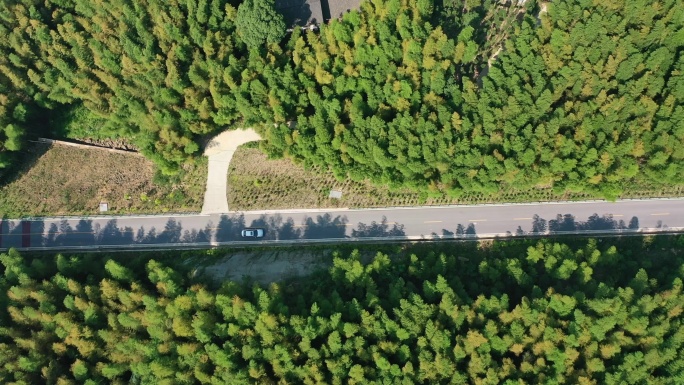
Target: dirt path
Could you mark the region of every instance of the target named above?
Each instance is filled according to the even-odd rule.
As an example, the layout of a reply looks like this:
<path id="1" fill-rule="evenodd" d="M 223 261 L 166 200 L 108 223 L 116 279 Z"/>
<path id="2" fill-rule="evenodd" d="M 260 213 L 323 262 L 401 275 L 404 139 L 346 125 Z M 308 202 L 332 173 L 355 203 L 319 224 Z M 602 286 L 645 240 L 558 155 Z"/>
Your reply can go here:
<path id="1" fill-rule="evenodd" d="M 204 155 L 208 157 L 208 170 L 206 190 L 202 210 L 202 214 L 219 213 L 227 213 L 229 209 L 227 201 L 227 174 L 230 162 L 234 153 L 239 146 L 248 142 L 261 140 L 261 137 L 253 129 L 249 128 L 250 129 L 225 131 L 211 140 L 206 147 Z"/>

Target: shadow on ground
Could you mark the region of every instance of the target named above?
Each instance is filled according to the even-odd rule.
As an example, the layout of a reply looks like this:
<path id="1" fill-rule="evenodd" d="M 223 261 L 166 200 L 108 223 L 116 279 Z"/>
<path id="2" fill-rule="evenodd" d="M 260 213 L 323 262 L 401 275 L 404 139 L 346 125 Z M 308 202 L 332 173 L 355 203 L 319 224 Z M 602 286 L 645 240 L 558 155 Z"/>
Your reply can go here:
<path id="1" fill-rule="evenodd" d="M 404 229 L 404 225 L 397 224 L 393 222 L 391 228 L 385 216 L 383 216 L 381 222 L 372 221 L 370 225 L 367 225 L 363 223 L 358 223 L 357 229 L 353 229 L 351 236 L 355 238 L 376 237 L 399 237 L 406 236 Z"/>
<path id="2" fill-rule="evenodd" d="M 183 219 L 169 218 L 163 227 L 145 226 L 134 227 L 119 225 L 117 219 L 101 222 L 86 219 L 78 220 L 64 220 L 48 223 L 41 220 L 0 220 L 0 248 L 21 247 L 102 246 L 152 245 L 159 244 L 196 245 L 227 242 L 256 241 L 390 238 L 407 239 L 409 235 L 418 236 L 424 239 L 466 239 L 478 237 L 474 223 L 458 224 L 452 229 L 443 228 L 440 234 L 434 232 L 427 235 L 407 234 L 403 224 L 388 221 L 385 216 L 369 223 L 350 223 L 346 215 L 325 214 L 307 217 L 300 222 L 295 222 L 292 217 L 278 215 L 263 215 L 248 222 L 243 215 L 221 215 L 216 223 L 209 221 L 202 227 L 183 227 Z M 559 234 L 583 231 L 614 230 L 618 231 L 640 230 L 639 218 L 633 217 L 627 222 L 609 215 L 602 216 L 595 214 L 582 221 L 569 214 L 558 214 L 555 218 L 547 220 L 535 215 L 528 231 L 521 226 L 504 232 L 509 236 Z M 243 238 L 240 233 L 246 228 L 263 228 L 265 233 L 264 238 Z M 665 230 L 668 226 L 659 221 L 655 227 Z M 479 230 L 483 233 L 492 233 L 483 224 Z M 500 230 L 494 233 L 502 234 Z"/>
<path id="3" fill-rule="evenodd" d="M 11 167 L 3 169 L 0 169 L 0 189 L 5 186 L 19 179 L 23 174 L 27 173 L 50 148 L 52 146 L 49 144 L 35 142 L 31 145 L 27 146 L 26 150 L 17 155 L 17 159 L 13 162 Z"/>
<path id="4" fill-rule="evenodd" d="M 446 229 L 442 229 L 441 234 L 436 233 L 434 232 L 430 234 L 429 238 L 434 239 L 464 238 L 476 237 L 475 223 L 469 223 L 466 225 L 460 223 L 456 226 L 455 231 L 453 231 Z"/>
<path id="5" fill-rule="evenodd" d="M 630 219 L 628 223 L 623 220 L 617 220 L 611 215 L 605 215 L 601 216 L 594 214 L 585 221 L 578 221 L 572 214 L 558 214 L 555 218 L 548 221 L 536 215 L 533 218 L 530 233 L 565 232 L 595 230 L 624 230 L 628 229 L 635 230 L 639 228 L 639 219 L 635 216 Z M 516 235 L 521 235 L 526 233 L 520 227 L 516 231 Z M 663 227 L 661 223 L 659 227 Z"/>
<path id="6" fill-rule="evenodd" d="M 634 216 L 627 222 L 621 219 L 617 220 L 611 215 L 599 215 L 595 213 L 589 217 L 586 221 L 578 221 L 575 216 L 568 214 L 557 214 L 554 219 L 547 220 L 534 214 L 529 232 L 525 231 L 520 225 L 513 231 L 507 231 L 507 236 L 541 235 L 550 234 L 559 234 L 577 232 L 603 231 L 608 230 L 619 231 L 623 230 L 630 231 L 634 231 L 639 229 L 640 225 L 638 217 Z M 663 225 L 662 221 L 657 221 L 656 229 L 667 229 L 668 225 Z"/>
<path id="7" fill-rule="evenodd" d="M 101 246 L 149 245 L 160 244 L 201 244 L 243 241 L 317 239 L 335 239 L 385 237 L 405 237 L 404 225 L 394 223 L 390 224 L 384 215 L 379 222 L 373 221 L 369 224 L 360 222 L 353 227 L 345 215 L 336 215 L 326 214 L 305 218 L 302 223 L 297 223 L 290 217 L 285 217 L 278 215 L 263 215 L 250 222 L 246 221 L 244 215 L 221 215 L 217 225 L 209 220 L 203 228 L 184 228 L 182 219 L 169 218 L 163 227 L 145 226 L 134 227 L 120 225 L 117 219 L 112 219 L 103 224 L 89 219 L 75 220 L 62 220 L 58 222 L 47 223 L 42 220 L 0 220 L 0 248 L 20 247 Z M 240 233 L 246 228 L 264 228 L 264 238 L 243 238 Z"/>

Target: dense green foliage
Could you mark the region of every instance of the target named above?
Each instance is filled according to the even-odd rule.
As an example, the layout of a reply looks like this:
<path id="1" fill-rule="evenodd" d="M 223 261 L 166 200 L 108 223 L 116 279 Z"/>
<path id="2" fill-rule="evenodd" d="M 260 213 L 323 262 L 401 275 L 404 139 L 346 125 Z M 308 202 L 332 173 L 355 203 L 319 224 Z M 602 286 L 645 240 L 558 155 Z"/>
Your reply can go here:
<path id="1" fill-rule="evenodd" d="M 11 90 L 17 90 L 43 107 L 54 108 L 62 104 L 80 103 L 89 110 L 108 120 L 104 129 L 132 139 L 144 153 L 170 173 L 178 169 L 178 165 L 198 150 L 197 136 L 216 131 L 216 126 L 232 122 L 238 115 L 234 101 L 224 75 L 232 72 L 239 73 L 244 69 L 234 31 L 235 8 L 222 1 L 110 1 L 106 2 L 80 1 L 69 2 L 49 1 L 25 1 L 5 6 L 0 14 L 0 33 L 10 38 L 1 40 L 4 80 L 1 84 Z"/>
<path id="2" fill-rule="evenodd" d="M 516 27 L 525 14 L 534 14 L 538 12 L 537 5 L 533 2 L 526 2 L 525 6 L 520 6 L 517 1 L 483 0 L 466 1 L 460 0 L 435 1 L 436 8 L 432 16 L 431 22 L 442 27 L 450 38 L 457 39 L 460 33 L 470 34 L 470 41 L 478 46 L 476 57 L 471 66 L 464 64 L 459 67 L 465 75 L 477 78 L 476 72 L 481 69 L 483 64 L 491 59 L 494 54 L 502 48 L 502 44 L 515 34 Z"/>
<path id="3" fill-rule="evenodd" d="M 494 192 L 504 186 L 523 188 L 549 185 L 561 190 L 601 190 L 608 198 L 618 195 L 621 184 L 640 173 L 654 183 L 682 183 L 684 175 L 684 150 L 675 144 L 684 141 L 684 96 L 681 48 L 684 44 L 684 9 L 674 0 L 660 2 L 658 6 L 648 6 L 648 1 L 599 4 L 589 1 L 572 1 L 548 5 L 549 13 L 541 16 L 541 26 L 534 17 L 527 15 L 485 77 L 472 79 L 467 64 L 487 60 L 481 54 L 492 52 L 491 40 L 507 31 L 503 28 L 479 46 L 471 20 L 481 20 L 478 13 L 460 15 L 460 31 L 454 41 L 446 37 L 441 28 L 427 24 L 432 9 L 419 1 L 397 0 L 365 3 L 361 14 L 351 14 L 316 33 L 296 38 L 291 59 L 297 79 L 308 82 L 310 111 L 299 111 L 297 130 L 273 130 L 270 144 L 309 163 L 330 165 L 336 173 L 391 183 L 408 184 L 442 190 Z M 512 11 L 498 17 L 510 22 Z"/>
<path id="4" fill-rule="evenodd" d="M 164 1 L 146 0 L 85 1 L 21 0 L 0 11 L 0 33 L 8 38 L 0 41 L 0 155 L 20 147 L 30 109 L 81 105 L 105 121 L 102 131 L 131 139 L 168 174 L 176 172 L 179 164 L 198 153 L 200 140 L 233 124 L 259 125 L 268 141 L 263 148 L 272 155 L 288 155 L 306 164 L 329 167 L 338 175 L 456 195 L 465 191 L 486 193 L 513 186 L 519 189 L 549 186 L 561 191 L 593 191 L 615 198 L 625 183 L 636 177 L 655 185 L 684 183 L 684 131 L 684 9 L 677 0 L 596 2 L 591 0 L 571 0 L 545 4 L 546 14 L 531 0 L 523 8 L 514 1 L 502 5 L 498 0 L 374 0 L 363 2 L 361 9 L 322 26 L 319 32 L 296 30 L 283 40 L 285 26 L 270 0 L 233 1 L 217 0 Z"/>
<path id="5" fill-rule="evenodd" d="M 274 9 L 274 0 L 245 0 L 238 8 L 236 20 L 236 24 L 237 32 L 249 48 L 258 48 L 266 43 L 275 44 L 281 41 L 285 34 L 286 28 L 283 16 Z"/>
<path id="6" fill-rule="evenodd" d="M 78 104 L 74 104 L 67 107 L 61 108 L 51 113 L 49 125 L 53 128 L 53 134 L 62 137 L 78 139 L 82 138 L 99 139 L 113 139 L 119 137 L 120 133 L 113 127 L 109 125 L 107 119 L 96 114 L 82 105 Z"/>
<path id="7" fill-rule="evenodd" d="M 0 280 L 0 383 L 151 383 L 158 384 L 227 383 L 372 383 L 577 384 L 671 384 L 684 382 L 684 328 L 683 319 L 684 237 L 618 239 L 613 246 L 609 240 L 517 241 L 481 246 L 474 244 L 416 247 L 408 253 L 389 255 L 380 253 L 365 263 L 356 250 L 348 257 L 336 256 L 330 269 L 308 277 L 264 287 L 225 282 L 216 292 L 151 259 L 143 267 L 127 258 L 111 259 L 89 256 L 23 257 L 14 250 L 0 256 L 4 272 Z"/>
<path id="8" fill-rule="evenodd" d="M 506 44 L 506 50 L 484 79 L 477 106 L 478 113 L 473 131 L 483 135 L 484 139 L 471 140 L 482 152 L 494 152 L 483 163 L 489 170 L 488 180 L 502 180 L 526 187 L 538 182 L 577 190 L 599 184 L 608 196 L 615 195 L 623 182 L 640 173 L 652 181 L 682 182 L 684 172 L 684 124 L 684 9 L 678 1 L 651 2 L 642 0 L 612 3 L 585 1 L 560 2 L 549 7 L 549 16 L 542 19 L 540 28 L 527 19 L 516 38 Z"/>
<path id="9" fill-rule="evenodd" d="M 439 27 L 435 28 L 424 22 L 432 13 L 430 2 L 402 0 L 379 3 L 365 2 L 361 13 L 347 13 L 341 22 L 334 22 L 317 33 L 292 37 L 292 67 L 286 67 L 285 79 L 298 79 L 308 91 L 297 99 L 281 99 L 282 108 L 297 115 L 295 130 L 291 131 L 283 125 L 269 136 L 272 145 L 308 163 L 330 165 L 335 173 L 342 176 L 348 173 L 356 179 L 371 178 L 388 184 L 423 183 L 441 172 L 446 172 L 459 149 L 454 146 L 454 134 L 461 121 L 458 112 L 461 97 L 455 76 L 456 64 L 472 62 L 478 47 L 466 36 L 456 44 L 447 37 Z"/>

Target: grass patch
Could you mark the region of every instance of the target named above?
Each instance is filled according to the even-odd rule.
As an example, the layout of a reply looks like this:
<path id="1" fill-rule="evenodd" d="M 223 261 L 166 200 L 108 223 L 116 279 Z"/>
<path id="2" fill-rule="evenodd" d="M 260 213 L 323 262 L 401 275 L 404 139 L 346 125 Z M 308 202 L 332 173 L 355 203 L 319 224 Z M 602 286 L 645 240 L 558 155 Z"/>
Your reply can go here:
<path id="1" fill-rule="evenodd" d="M 602 199 L 602 195 L 583 192 L 569 192 L 559 193 L 550 188 L 540 188 L 524 191 L 511 189 L 503 190 L 491 195 L 465 193 L 458 198 L 446 196 L 430 196 L 407 189 L 394 191 L 382 186 L 375 186 L 369 182 L 356 182 L 349 179 L 340 182 L 335 179 L 331 172 L 318 168 L 307 170 L 287 159 L 269 160 L 259 149 L 241 146 L 232 159 L 228 176 L 228 206 L 233 210 L 286 209 L 296 208 L 375 207 L 429 205 L 474 204 L 505 202 L 524 202 L 570 200 Z M 665 187 L 649 185 L 645 183 L 630 183 L 620 198 L 674 197 L 684 195 L 684 185 Z M 331 199 L 327 196 L 332 188 L 343 192 L 342 199 Z"/>
<path id="2" fill-rule="evenodd" d="M 77 139 L 85 138 L 98 139 L 109 139 L 118 138 L 119 134 L 117 130 L 119 126 L 105 118 L 97 115 L 79 103 L 69 105 L 61 105 L 57 108 L 50 111 L 49 127 L 50 127 L 49 137 Z"/>
<path id="3" fill-rule="evenodd" d="M 20 168 L 0 184 L 0 217 L 49 216 L 89 214 L 99 214 L 98 208 L 100 201 L 109 203 L 109 214 L 159 213 L 170 212 L 196 212 L 201 210 L 207 172 L 207 160 L 201 156 L 195 164 L 187 164 L 180 175 L 173 178 L 167 178 L 156 175 L 153 163 L 139 156 L 121 154 L 95 149 L 82 149 L 59 145 L 36 145 L 28 150 Z"/>

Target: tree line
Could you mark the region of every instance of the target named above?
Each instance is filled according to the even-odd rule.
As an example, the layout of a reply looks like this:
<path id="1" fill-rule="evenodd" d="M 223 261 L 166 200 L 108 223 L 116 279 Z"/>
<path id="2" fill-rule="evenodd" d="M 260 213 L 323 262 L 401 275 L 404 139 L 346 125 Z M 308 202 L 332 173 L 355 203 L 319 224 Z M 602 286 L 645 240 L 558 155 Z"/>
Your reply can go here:
<path id="1" fill-rule="evenodd" d="M 189 277 L 185 271 L 147 257 L 129 258 L 80 255 L 28 256 L 13 250 L 1 255 L 0 302 L 0 382 L 21 384 L 46 383 L 138 383 L 181 384 L 208 383 L 478 383 L 569 383 L 592 384 L 680 383 L 684 377 L 684 330 L 682 326 L 684 239 L 680 236 L 620 240 L 570 239 L 417 247 L 401 251 L 336 253 L 331 266 L 310 276 L 264 285 L 226 281 L 216 288 Z"/>
<path id="2" fill-rule="evenodd" d="M 580 0 L 546 4 L 544 13 L 534 1 L 524 6 L 492 0 L 388 0 L 363 2 L 360 11 L 352 11 L 314 31 L 285 33 L 286 26 L 271 0 L 199 0 L 163 2 L 156 0 L 85 1 L 23 0 L 7 6 L 0 15 L 0 32 L 9 38 L 0 41 L 0 164 L 7 165 L 10 153 L 20 149 L 32 116 L 51 110 L 85 108 L 96 119 L 104 119 L 99 135 L 128 137 L 168 175 L 177 172 L 180 164 L 199 154 L 199 144 L 205 137 L 235 125 L 258 126 L 266 140 L 262 148 L 272 156 L 288 156 L 304 164 L 325 166 L 338 176 L 458 196 L 463 191 L 487 193 L 503 188 L 552 187 L 561 191 L 592 191 L 616 198 L 625 184 L 638 178 L 654 185 L 682 183 L 684 151 L 678 144 L 684 140 L 683 77 L 684 11 L 675 0 L 602 3 Z"/>
<path id="3" fill-rule="evenodd" d="M 443 25 L 461 25 L 458 34 L 451 39 L 440 25 L 433 26 L 434 10 L 426 1 L 365 2 L 361 13 L 352 13 L 322 29 L 320 34 L 293 35 L 291 66 L 299 79 L 308 79 L 308 103 L 300 105 L 295 130 L 284 126 L 271 130 L 269 145 L 306 163 L 330 166 L 335 173 L 394 185 L 411 186 L 458 195 L 464 191 L 493 192 L 503 188 L 553 187 L 559 191 L 593 191 L 613 199 L 619 195 L 625 182 L 638 177 L 653 185 L 682 184 L 684 151 L 676 144 L 684 141 L 683 59 L 681 55 L 684 9 L 672 0 L 653 6 L 647 1 L 600 4 L 579 0 L 548 4 L 548 12 L 536 14 L 537 7 L 526 13 L 499 8 L 500 14 L 478 15 L 478 8 L 456 1 L 464 12 L 457 21 Z M 506 46 L 489 68 L 486 55 L 493 52 L 492 41 L 500 38 Z M 478 37 L 491 16 L 501 21 L 488 37 Z M 501 25 L 512 25 L 515 32 L 507 39 L 509 31 Z M 476 75 L 477 70 L 487 70 L 486 76 Z"/>
<path id="4" fill-rule="evenodd" d="M 190 156 L 197 153 L 199 138 L 233 122 L 239 115 L 230 85 L 225 81 L 234 73 L 241 73 L 246 67 L 244 43 L 235 34 L 235 7 L 223 0 L 179 1 L 145 1 L 117 0 L 113 1 L 20 1 L 6 7 L 2 13 L 1 33 L 10 37 L 2 41 L 3 84 L 10 92 L 21 91 L 19 101 L 9 102 L 7 109 L 25 99 L 44 109 L 58 109 L 73 105 L 82 105 L 96 117 L 105 118 L 106 124 L 101 129 L 104 135 L 119 135 L 133 140 L 143 153 L 154 161 L 167 173 L 172 173 Z M 11 136 L 5 128 L 4 150 L 13 150 Z"/>

